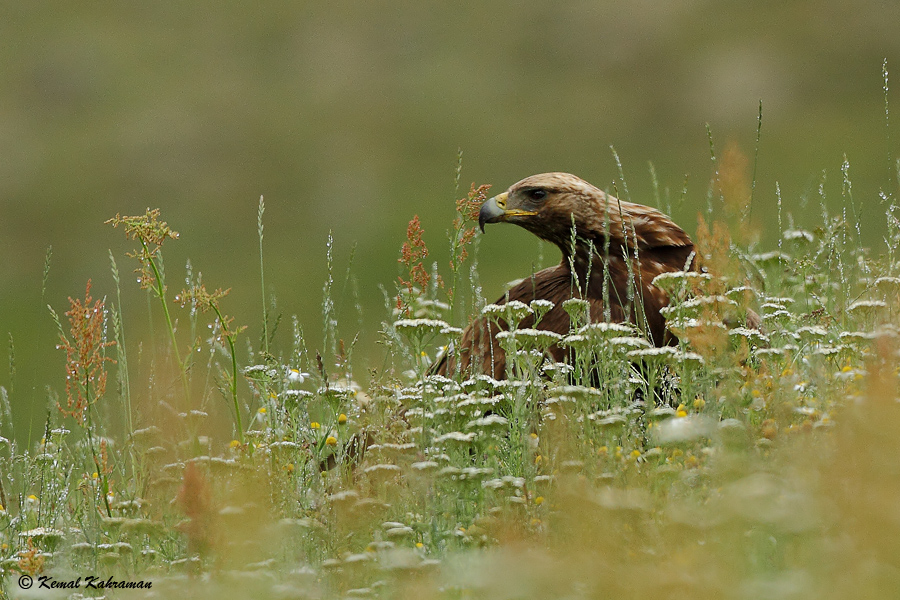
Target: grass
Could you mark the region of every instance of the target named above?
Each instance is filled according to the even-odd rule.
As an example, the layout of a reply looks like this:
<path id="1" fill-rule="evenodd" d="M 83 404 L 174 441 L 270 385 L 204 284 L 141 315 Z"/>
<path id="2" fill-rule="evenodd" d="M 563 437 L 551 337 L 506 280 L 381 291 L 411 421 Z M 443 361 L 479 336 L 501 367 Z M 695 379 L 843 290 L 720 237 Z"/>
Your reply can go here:
<path id="1" fill-rule="evenodd" d="M 656 282 L 674 298 L 666 316 L 681 342 L 671 349 L 652 349 L 633 328 L 583 322 L 579 301 L 566 306 L 577 325 L 564 339 L 516 328 L 501 339 L 511 359 L 506 381 L 462 373 L 453 379 L 430 375 L 428 365 L 457 337 L 473 311 L 513 323 L 547 305 L 483 305 L 474 264 L 472 211 L 487 190 L 472 186 L 450 234 L 452 262 L 446 285 L 425 262 L 427 252 L 417 218 L 410 222 L 396 295 L 387 293 L 384 366 L 361 377 L 353 371 L 353 347 L 338 335 L 335 304 L 338 287 L 330 257 L 323 307 L 324 351 L 310 350 L 296 316 L 288 336 L 279 330 L 265 297 L 259 349 L 223 312 L 228 291 L 210 292 L 188 272 L 189 288 L 174 295 L 167 287 L 162 247 L 178 237 L 155 212 L 110 220 L 135 241 L 140 283 L 162 312 L 166 341 L 145 340 L 137 357 L 118 306 L 85 293 L 57 321 L 68 370 L 49 386 L 52 410 L 39 443 L 24 447 L 7 430 L 0 453 L 0 550 L 4 595 L 19 597 L 22 574 L 59 583 L 94 575 L 101 581 L 149 582 L 162 597 L 387 598 L 800 598 L 895 597 L 900 587 L 900 466 L 900 405 L 897 401 L 900 287 L 900 210 L 892 193 L 879 200 L 888 222 L 885 250 L 864 248 L 854 219 L 830 214 L 821 190 L 821 222 L 804 231 L 787 218 L 774 250 L 762 252 L 747 232 L 751 186 L 739 182 L 740 160 L 722 161 L 696 241 L 710 274 L 676 273 Z M 765 331 L 726 328 L 722 318 L 752 308 L 761 314 Z M 572 364 L 549 364 L 541 351 L 556 342 L 573 348 Z M 847 167 L 843 167 L 843 204 L 856 215 Z M 261 269 L 264 203 L 258 211 Z M 116 590 L 109 595 L 141 597 L 138 590 Z M 188 326 L 175 327 L 177 304 Z M 110 257 L 116 286 L 121 282 L 115 257 Z M 115 391 L 107 390 L 107 373 L 115 375 Z M 1 390 L 8 423 L 8 391 Z M 65 398 L 52 390 L 66 383 Z"/>

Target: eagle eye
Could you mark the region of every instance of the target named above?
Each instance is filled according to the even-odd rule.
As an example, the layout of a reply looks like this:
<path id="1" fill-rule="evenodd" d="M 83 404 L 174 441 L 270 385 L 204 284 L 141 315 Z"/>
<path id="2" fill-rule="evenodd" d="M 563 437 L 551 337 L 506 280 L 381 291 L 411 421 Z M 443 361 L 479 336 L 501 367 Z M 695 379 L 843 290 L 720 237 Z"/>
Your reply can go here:
<path id="1" fill-rule="evenodd" d="M 527 193 L 530 198 L 534 200 L 541 200 L 546 197 L 547 193 L 544 189 L 530 189 Z"/>

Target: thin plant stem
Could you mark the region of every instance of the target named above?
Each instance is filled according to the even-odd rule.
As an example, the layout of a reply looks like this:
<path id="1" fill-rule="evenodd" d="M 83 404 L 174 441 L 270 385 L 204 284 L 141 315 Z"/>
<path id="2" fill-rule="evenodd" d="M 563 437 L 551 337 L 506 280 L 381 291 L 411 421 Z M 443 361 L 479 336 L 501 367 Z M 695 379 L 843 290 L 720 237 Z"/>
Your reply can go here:
<path id="1" fill-rule="evenodd" d="M 154 259 L 148 258 L 148 263 L 153 271 L 155 284 L 153 288 L 154 292 L 160 300 L 165 318 L 173 353 L 178 366 L 181 380 L 185 396 L 185 401 L 186 405 L 190 406 L 190 387 L 187 375 L 187 369 L 186 364 L 182 361 L 179 350 L 174 327 L 169 309 L 165 299 L 165 286 L 159 269 Z M 143 237 L 139 237 L 141 243 L 148 257 L 152 255 L 146 242 Z"/>
<path id="2" fill-rule="evenodd" d="M 240 408 L 237 393 L 237 379 L 238 371 L 234 339 L 234 334 L 228 330 L 225 320 L 216 303 L 210 303 L 211 308 L 213 309 L 223 330 L 223 336 L 228 344 L 231 357 L 232 371 L 229 383 L 230 390 L 235 413 L 236 423 L 238 434 L 238 440 L 242 445 L 244 441 L 242 420 Z"/>

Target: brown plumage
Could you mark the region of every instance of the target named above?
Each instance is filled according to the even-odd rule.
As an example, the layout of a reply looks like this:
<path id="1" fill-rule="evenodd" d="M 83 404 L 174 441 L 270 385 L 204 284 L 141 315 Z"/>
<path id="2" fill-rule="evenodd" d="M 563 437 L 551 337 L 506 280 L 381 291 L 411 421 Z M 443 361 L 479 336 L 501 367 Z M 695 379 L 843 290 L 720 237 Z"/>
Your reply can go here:
<path id="1" fill-rule="evenodd" d="M 654 208 L 618 200 L 578 177 L 565 173 L 545 173 L 526 178 L 513 185 L 504 193 L 487 200 L 481 207 L 479 224 L 502 222 L 515 223 L 560 248 L 562 259 L 560 265 L 542 270 L 511 288 L 496 304 L 517 300 L 527 304 L 536 299 L 547 299 L 555 305 L 538 323 L 537 328 L 563 334 L 569 333 L 570 320 L 561 303 L 568 299 L 579 296 L 590 302 L 590 322 L 604 321 L 604 309 L 608 308 L 611 321 L 639 323 L 650 341 L 660 347 L 674 340 L 667 331 L 660 310 L 668 304 L 668 294 L 650 283 L 660 273 L 683 270 L 695 248 L 690 237 L 667 216 Z M 436 365 L 436 372 L 447 376 L 459 366 L 466 373 L 474 363 L 475 370 L 500 379 L 505 377 L 506 365 L 505 355 L 494 338 L 501 328 L 484 318 L 479 318 L 469 325 L 462 334 L 460 348 L 452 350 Z M 568 351 L 553 345 L 549 351 L 557 361 L 565 361 Z M 603 283 L 606 268 L 609 273 L 608 307 L 604 304 Z M 533 319 L 530 315 L 519 324 L 519 328 L 533 327 Z"/>

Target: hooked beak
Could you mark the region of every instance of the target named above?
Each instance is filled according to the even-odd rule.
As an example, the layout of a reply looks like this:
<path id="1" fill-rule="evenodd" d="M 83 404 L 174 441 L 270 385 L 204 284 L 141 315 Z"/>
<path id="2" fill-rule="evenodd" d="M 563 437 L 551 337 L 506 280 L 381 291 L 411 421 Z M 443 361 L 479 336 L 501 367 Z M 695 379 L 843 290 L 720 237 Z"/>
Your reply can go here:
<path id="1" fill-rule="evenodd" d="M 479 226 L 483 234 L 485 223 L 496 223 L 503 219 L 505 213 L 507 194 L 508 193 L 504 192 L 485 201 L 482 206 L 479 213 Z"/>
<path id="2" fill-rule="evenodd" d="M 483 234 L 485 223 L 494 223 L 506 221 L 511 217 L 520 216 L 532 216 L 537 214 L 537 212 L 513 208 L 507 209 L 508 192 L 504 192 L 485 201 L 482 206 L 479 213 L 479 225 Z"/>

